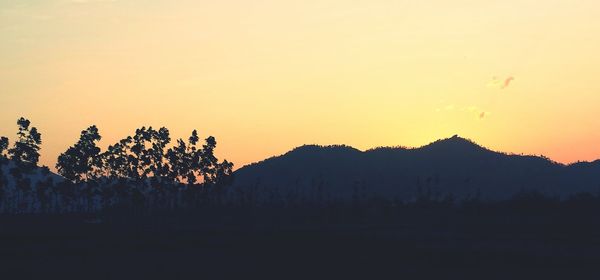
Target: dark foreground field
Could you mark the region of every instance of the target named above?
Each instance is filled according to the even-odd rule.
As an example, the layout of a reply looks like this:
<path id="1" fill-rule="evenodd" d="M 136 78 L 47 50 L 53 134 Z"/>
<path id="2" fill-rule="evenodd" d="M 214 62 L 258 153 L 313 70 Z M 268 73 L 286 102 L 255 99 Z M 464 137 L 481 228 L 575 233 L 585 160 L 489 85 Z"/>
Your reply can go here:
<path id="1" fill-rule="evenodd" d="M 163 279 L 240 278 L 259 279 L 263 277 L 294 278 L 353 278 L 376 279 L 384 278 L 505 279 L 531 279 L 552 278 L 581 279 L 600 275 L 600 219 L 588 211 L 577 212 L 555 209 L 542 212 L 535 210 L 496 210 L 437 208 L 433 209 L 405 209 L 388 212 L 354 212 L 350 209 L 326 210 L 254 209 L 212 210 L 163 214 L 129 215 L 10 216 L 0 217 L 0 264 L 2 279 Z"/>

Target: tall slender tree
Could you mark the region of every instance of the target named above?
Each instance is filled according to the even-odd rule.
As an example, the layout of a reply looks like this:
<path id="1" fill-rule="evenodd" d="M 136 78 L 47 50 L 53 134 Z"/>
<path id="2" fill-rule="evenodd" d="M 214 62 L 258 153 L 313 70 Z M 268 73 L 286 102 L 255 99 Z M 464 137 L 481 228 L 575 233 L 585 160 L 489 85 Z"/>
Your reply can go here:
<path id="1" fill-rule="evenodd" d="M 129 156 L 130 160 L 130 166 L 131 168 L 130 177 L 136 179 L 140 180 L 145 178 L 148 176 L 148 172 L 145 167 L 149 164 L 149 160 L 146 149 L 146 143 L 149 141 L 150 135 L 149 131 L 153 128 L 146 129 L 146 126 L 136 130 L 135 134 L 133 137 L 133 143 L 130 149 L 131 152 Z"/>
<path id="2" fill-rule="evenodd" d="M 30 121 L 24 118 L 20 118 L 17 122 L 19 128 L 17 141 L 15 143 L 12 149 L 9 150 L 9 154 L 14 161 L 22 166 L 37 166 L 40 156 L 39 152 L 42 141 L 41 135 L 38 131 L 36 127 L 30 127 Z"/>
<path id="3" fill-rule="evenodd" d="M 4 198 L 5 190 L 6 184 L 7 186 L 7 181 L 5 176 L 5 172 L 3 169 L 4 164 L 7 159 L 7 155 L 6 152 L 9 146 L 9 139 L 5 137 L 0 137 L 0 203 L 2 203 Z"/>
<path id="4" fill-rule="evenodd" d="M 184 181 L 188 178 L 190 171 L 189 161 L 188 159 L 189 155 L 188 151 L 189 149 L 187 143 L 182 139 L 178 139 L 176 145 L 167 150 L 166 156 L 170 168 L 168 177 L 175 182 L 180 182 Z"/>
<path id="5" fill-rule="evenodd" d="M 219 166 L 218 160 L 214 154 L 215 149 L 217 144 L 216 139 L 211 136 L 206 138 L 201 153 L 202 154 L 200 164 L 200 172 L 203 177 L 204 181 L 209 184 L 215 183 L 217 179 L 217 173 Z"/>
<path id="6" fill-rule="evenodd" d="M 162 127 L 158 131 L 150 129 L 150 142 L 151 148 L 147 152 L 148 157 L 150 162 L 148 168 L 154 178 L 163 178 L 168 176 L 168 165 L 165 160 L 165 150 L 167 146 L 171 141 L 169 129 Z"/>
<path id="7" fill-rule="evenodd" d="M 9 145 L 9 139 L 5 137 L 0 137 L 0 160 L 3 159 L 7 158 L 6 150 L 7 152 Z M 1 164 L 1 160 L 0 162 Z"/>

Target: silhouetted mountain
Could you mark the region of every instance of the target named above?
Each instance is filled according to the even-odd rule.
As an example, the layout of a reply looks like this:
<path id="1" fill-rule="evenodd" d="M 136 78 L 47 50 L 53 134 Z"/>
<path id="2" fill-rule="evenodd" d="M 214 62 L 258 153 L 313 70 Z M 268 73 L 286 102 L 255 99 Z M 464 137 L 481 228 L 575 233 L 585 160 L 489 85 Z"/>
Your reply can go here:
<path id="1" fill-rule="evenodd" d="M 469 140 L 454 136 L 417 148 L 386 147 L 369 150 L 363 152 L 348 146 L 322 146 L 310 145 L 299 147 L 285 154 L 243 167 L 235 172 L 234 188 L 241 191 L 260 190 L 284 197 L 292 195 L 314 200 L 321 197 L 344 198 L 377 196 L 407 200 L 415 199 L 420 193 L 439 198 L 450 195 L 458 199 L 478 196 L 483 199 L 506 199 L 518 192 L 536 190 L 552 196 L 563 196 L 583 191 L 595 193 L 600 189 L 600 161 L 567 165 L 560 164 L 543 157 L 533 156 L 511 155 L 492 151 L 476 144 Z"/>
<path id="2" fill-rule="evenodd" d="M 23 180 L 27 180 L 32 188 L 35 188 L 36 184 L 50 180 L 54 183 L 59 183 L 65 180 L 63 177 L 52 172 L 46 167 L 40 167 L 36 166 L 27 168 L 18 169 L 16 164 L 12 161 L 8 160 L 0 160 L 0 180 L 4 180 L 5 187 L 9 190 L 14 187 L 19 179 Z"/>

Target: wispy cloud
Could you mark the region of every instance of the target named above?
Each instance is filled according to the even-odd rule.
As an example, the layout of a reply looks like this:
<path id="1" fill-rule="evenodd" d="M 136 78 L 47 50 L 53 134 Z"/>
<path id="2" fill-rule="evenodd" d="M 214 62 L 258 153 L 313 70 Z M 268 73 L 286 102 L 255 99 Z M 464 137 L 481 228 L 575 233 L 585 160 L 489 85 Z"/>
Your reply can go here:
<path id="1" fill-rule="evenodd" d="M 470 106 L 466 108 L 466 112 L 467 111 L 476 115 L 477 119 L 481 120 L 491 115 L 491 113 L 480 108 L 476 106 Z"/>
<path id="2" fill-rule="evenodd" d="M 493 77 L 492 80 L 487 83 L 487 87 L 492 88 L 501 89 L 505 89 L 509 87 L 510 85 L 515 79 L 513 76 L 510 76 L 504 79 L 500 79 L 497 77 Z"/>
<path id="3" fill-rule="evenodd" d="M 509 77 L 505 80 L 503 85 L 502 85 L 501 89 L 503 89 L 507 88 L 514 79 L 514 77 L 510 76 L 512 77 Z"/>

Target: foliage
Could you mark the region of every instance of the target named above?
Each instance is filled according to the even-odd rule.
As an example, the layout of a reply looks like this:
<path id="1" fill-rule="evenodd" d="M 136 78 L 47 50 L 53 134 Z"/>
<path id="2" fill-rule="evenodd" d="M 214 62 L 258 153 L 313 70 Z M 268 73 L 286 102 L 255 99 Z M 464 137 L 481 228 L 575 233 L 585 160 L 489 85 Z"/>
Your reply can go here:
<path id="1" fill-rule="evenodd" d="M 49 211 L 53 206 L 55 211 L 91 211 L 124 203 L 139 206 L 148 203 L 163 203 L 167 205 L 180 205 L 199 202 L 203 196 L 214 189 L 220 189 L 225 186 L 231 184 L 233 164 L 227 161 L 219 162 L 214 153 L 217 143 L 214 137 L 209 136 L 202 145 L 198 133 L 195 129 L 187 140 L 178 139 L 176 145 L 170 146 L 171 140 L 169 129 L 163 127 L 157 130 L 151 127 L 143 127 L 136 130 L 133 136 L 129 136 L 108 147 L 105 152 L 97 145 L 102 138 L 97 127 L 93 125 L 82 131 L 77 142 L 59 156 L 56 165 L 58 172 L 67 181 L 55 180 L 47 167 L 38 167 L 41 136 L 36 127 L 31 127 L 30 121 L 21 117 L 17 123 L 19 128 L 18 139 L 9 150 L 9 140 L 5 137 L 0 137 L 0 168 L 7 166 L 1 161 L 11 161 L 15 163 L 8 173 L 12 178 L 11 197 L 6 197 L 8 182 L 0 169 L 0 211 Z M 41 174 L 40 179 L 31 179 L 36 177 L 27 175 L 35 173 Z"/>
<path id="2" fill-rule="evenodd" d="M 18 127 L 17 140 L 12 148 L 8 151 L 11 158 L 13 160 L 17 163 L 23 166 L 32 167 L 38 164 L 40 155 L 39 153 L 42 142 L 41 136 L 36 127 L 30 127 L 30 121 L 24 118 L 20 118 L 17 122 Z"/>
<path id="3" fill-rule="evenodd" d="M 4 153 L 8 150 L 9 144 L 9 139 L 5 137 L 0 137 L 0 158 L 5 158 L 8 156 Z"/>
<path id="4" fill-rule="evenodd" d="M 73 146 L 59 156 L 56 166 L 59 173 L 64 177 L 72 181 L 79 182 L 93 180 L 97 179 L 100 176 L 102 167 L 100 155 L 100 148 L 98 148 L 96 144 L 101 138 L 101 137 L 96 126 L 91 126 L 82 132 L 79 141 Z"/>
<path id="5" fill-rule="evenodd" d="M 143 127 L 136 130 L 134 136 L 129 136 L 110 146 L 102 153 L 96 144 L 101 138 L 96 126 L 92 126 L 82 132 L 79 141 L 59 156 L 56 167 L 62 176 L 76 183 L 95 181 L 101 178 L 105 178 L 109 180 L 124 179 L 142 182 L 149 180 L 156 182 L 196 185 L 207 188 L 215 186 L 229 184 L 231 179 L 233 164 L 227 161 L 219 162 L 214 153 L 217 143 L 215 138 L 211 136 L 207 137 L 203 145 L 199 147 L 200 139 L 198 133 L 195 129 L 187 140 L 178 139 L 174 146 L 168 147 L 171 142 L 170 133 L 168 129 L 164 127 L 156 130 L 151 127 Z"/>

